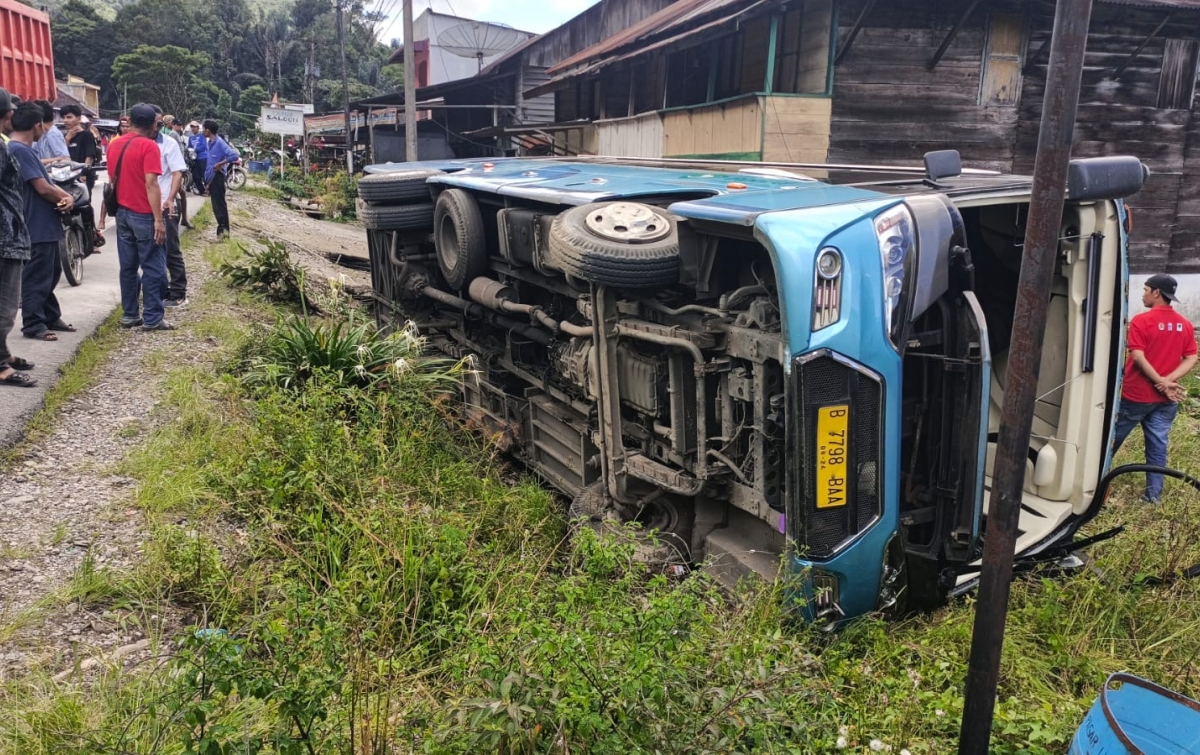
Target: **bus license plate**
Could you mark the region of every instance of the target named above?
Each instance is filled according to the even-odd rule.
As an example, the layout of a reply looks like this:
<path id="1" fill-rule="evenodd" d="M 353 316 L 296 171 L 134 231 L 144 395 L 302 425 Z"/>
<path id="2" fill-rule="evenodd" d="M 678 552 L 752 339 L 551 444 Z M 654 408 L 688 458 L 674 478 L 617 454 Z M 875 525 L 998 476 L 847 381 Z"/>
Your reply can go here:
<path id="1" fill-rule="evenodd" d="M 844 404 L 823 407 L 819 409 L 817 425 L 817 487 L 816 508 L 821 509 L 835 508 L 846 505 L 848 488 L 847 481 L 847 457 L 849 447 L 848 430 L 849 406 Z"/>

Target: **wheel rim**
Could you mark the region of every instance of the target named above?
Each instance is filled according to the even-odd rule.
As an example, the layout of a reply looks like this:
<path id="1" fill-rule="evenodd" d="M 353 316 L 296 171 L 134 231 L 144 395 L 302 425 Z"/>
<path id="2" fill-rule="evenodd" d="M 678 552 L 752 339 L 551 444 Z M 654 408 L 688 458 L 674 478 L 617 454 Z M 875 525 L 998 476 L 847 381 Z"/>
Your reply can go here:
<path id="1" fill-rule="evenodd" d="M 457 266 L 459 255 L 457 229 L 452 219 L 447 215 L 442 218 L 438 231 L 437 250 L 447 270 L 452 270 Z"/>
<path id="2" fill-rule="evenodd" d="M 667 237 L 671 231 L 670 223 L 665 218 L 647 205 L 628 202 L 612 202 L 589 212 L 585 220 L 586 227 L 597 236 L 612 241 L 630 243 L 650 243 Z"/>
<path id="3" fill-rule="evenodd" d="M 82 268 L 83 248 L 80 236 L 81 231 L 76 230 L 68 234 L 67 241 L 68 261 L 71 271 L 73 277 L 78 281 L 82 279 Z"/>
<path id="4" fill-rule="evenodd" d="M 656 530 L 662 533 L 674 534 L 679 524 L 680 518 L 679 512 L 673 502 L 665 498 L 661 498 L 644 505 L 635 519 L 645 530 Z"/>

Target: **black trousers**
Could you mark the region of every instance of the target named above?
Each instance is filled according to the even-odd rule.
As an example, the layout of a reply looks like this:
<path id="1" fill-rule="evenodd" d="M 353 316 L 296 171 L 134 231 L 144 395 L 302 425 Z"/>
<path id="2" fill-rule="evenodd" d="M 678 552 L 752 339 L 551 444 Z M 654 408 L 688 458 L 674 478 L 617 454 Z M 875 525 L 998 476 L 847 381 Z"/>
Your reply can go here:
<path id="1" fill-rule="evenodd" d="M 28 336 L 36 336 L 61 319 L 62 315 L 59 303 L 53 292 L 61 277 L 62 271 L 59 252 L 59 242 L 48 242 L 31 244 L 31 258 L 22 268 L 21 289 L 23 323 L 22 332 Z"/>
<path id="2" fill-rule="evenodd" d="M 208 188 L 213 213 L 217 224 L 217 235 L 229 232 L 229 216 L 226 201 L 225 175 L 217 170 Z"/>
<path id="3" fill-rule="evenodd" d="M 169 280 L 164 291 L 164 299 L 182 300 L 186 298 L 187 280 L 185 264 L 181 249 L 179 230 L 180 217 L 168 217 L 164 212 L 164 222 L 166 233 L 165 243 L 166 251 L 166 266 Z"/>
<path id="4" fill-rule="evenodd" d="M 206 166 L 206 161 L 200 160 L 193 160 L 190 164 L 193 182 L 194 191 L 199 194 L 203 194 L 205 190 L 204 177 Z"/>

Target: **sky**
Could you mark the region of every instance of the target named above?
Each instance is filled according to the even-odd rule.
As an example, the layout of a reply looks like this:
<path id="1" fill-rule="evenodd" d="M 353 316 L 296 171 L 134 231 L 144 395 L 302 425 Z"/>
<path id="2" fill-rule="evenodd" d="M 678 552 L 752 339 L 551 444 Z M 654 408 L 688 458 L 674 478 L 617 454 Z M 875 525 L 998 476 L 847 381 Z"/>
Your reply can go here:
<path id="1" fill-rule="evenodd" d="M 503 23 L 517 29 L 540 34 L 560 25 L 592 5 L 597 0 L 414 0 L 413 12 L 414 18 L 432 5 L 434 11 L 482 21 Z M 401 0 L 375 0 L 370 8 L 387 11 L 387 19 L 381 25 L 383 32 L 380 37 L 385 43 L 394 38 L 402 39 Z"/>

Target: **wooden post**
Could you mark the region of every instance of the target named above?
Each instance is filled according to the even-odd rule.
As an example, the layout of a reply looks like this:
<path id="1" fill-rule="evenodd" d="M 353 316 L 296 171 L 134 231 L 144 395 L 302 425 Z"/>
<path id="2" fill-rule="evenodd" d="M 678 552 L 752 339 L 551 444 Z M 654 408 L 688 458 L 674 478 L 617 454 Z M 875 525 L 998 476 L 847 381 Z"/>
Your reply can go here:
<path id="1" fill-rule="evenodd" d="M 1059 237 L 1088 30 L 1093 0 L 1058 0 L 1032 185 L 1031 199 L 1020 272 L 991 494 L 989 501 L 985 540 L 960 735 L 959 755 L 988 755 L 994 712 L 1029 445 L 1053 275 L 1058 253 Z"/>

